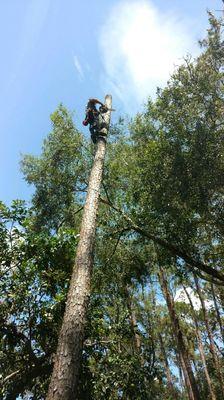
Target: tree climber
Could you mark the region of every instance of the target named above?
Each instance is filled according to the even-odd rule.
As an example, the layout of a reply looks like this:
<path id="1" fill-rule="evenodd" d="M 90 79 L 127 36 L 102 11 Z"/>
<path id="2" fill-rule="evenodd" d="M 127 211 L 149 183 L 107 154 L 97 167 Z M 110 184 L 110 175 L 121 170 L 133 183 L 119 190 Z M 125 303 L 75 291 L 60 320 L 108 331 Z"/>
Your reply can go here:
<path id="1" fill-rule="evenodd" d="M 86 126 L 89 124 L 89 129 L 91 134 L 91 138 L 94 144 L 95 144 L 99 135 L 100 128 L 101 130 L 102 128 L 102 124 L 103 118 L 100 118 L 101 114 L 107 111 L 107 109 L 103 103 L 96 99 L 92 98 L 90 99 L 89 99 L 87 104 L 86 107 L 86 114 L 84 122 L 83 120 L 83 125 Z M 99 109 L 95 108 L 98 103 L 100 105 Z"/>

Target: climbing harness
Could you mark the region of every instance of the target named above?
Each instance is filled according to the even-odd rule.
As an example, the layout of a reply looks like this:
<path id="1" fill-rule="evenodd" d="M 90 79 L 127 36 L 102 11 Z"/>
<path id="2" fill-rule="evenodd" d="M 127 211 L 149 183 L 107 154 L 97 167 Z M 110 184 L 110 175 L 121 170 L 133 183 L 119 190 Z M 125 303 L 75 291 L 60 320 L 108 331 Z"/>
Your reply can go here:
<path id="1" fill-rule="evenodd" d="M 96 99 L 90 99 L 87 104 L 86 109 L 86 116 L 83 122 L 82 122 L 84 126 L 85 126 L 89 125 L 90 135 L 91 133 L 91 138 L 94 144 L 96 143 L 98 137 L 104 137 L 106 136 L 102 131 L 103 128 L 106 127 L 106 122 L 103 114 L 104 114 L 109 111 L 116 111 L 113 109 L 109 109 L 98 100 Z M 99 111 L 98 109 L 97 111 L 96 104 L 100 104 Z"/>

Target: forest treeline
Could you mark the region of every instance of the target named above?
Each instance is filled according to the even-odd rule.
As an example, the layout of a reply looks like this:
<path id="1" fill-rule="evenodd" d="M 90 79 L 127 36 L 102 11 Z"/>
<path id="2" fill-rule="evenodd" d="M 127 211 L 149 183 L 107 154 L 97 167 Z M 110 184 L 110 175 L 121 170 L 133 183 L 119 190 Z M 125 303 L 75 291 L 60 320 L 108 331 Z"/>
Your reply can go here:
<path id="1" fill-rule="evenodd" d="M 92 287 L 84 340 L 82 369 L 80 373 L 79 400 L 145 400 L 149 399 L 168 400 L 223 400 L 224 396 L 224 205 L 224 44 L 222 35 L 223 21 L 209 14 L 209 27 L 207 37 L 200 42 L 201 52 L 195 60 L 188 56 L 175 71 L 164 89 L 158 90 L 155 102 L 149 99 L 143 111 L 128 122 L 122 118 L 110 129 L 98 215 Z M 73 264 L 79 235 L 80 224 L 94 151 L 94 147 L 75 126 L 71 113 L 61 104 L 51 116 L 52 130 L 44 142 L 40 156 L 25 155 L 21 165 L 25 180 L 35 188 L 30 205 L 21 200 L 14 200 L 10 208 L 1 202 L 0 236 L 1 288 L 0 300 L 1 336 L 1 398 L 5 400 L 20 398 L 29 393 L 32 399 L 44 399 L 47 392 Z"/>

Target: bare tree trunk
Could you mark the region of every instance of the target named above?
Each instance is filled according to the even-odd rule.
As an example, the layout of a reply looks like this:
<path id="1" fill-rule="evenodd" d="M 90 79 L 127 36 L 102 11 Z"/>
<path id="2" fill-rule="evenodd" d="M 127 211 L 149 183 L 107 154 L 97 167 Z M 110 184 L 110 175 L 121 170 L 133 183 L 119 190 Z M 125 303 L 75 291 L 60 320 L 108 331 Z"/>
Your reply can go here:
<path id="1" fill-rule="evenodd" d="M 66 307 L 59 339 L 56 357 L 55 358 L 54 367 L 48 392 L 47 400 L 77 400 L 77 388 L 82 356 L 84 330 L 87 310 L 90 293 L 90 284 L 92 267 L 96 225 L 96 220 L 103 169 L 106 147 L 106 139 L 100 136 L 97 141 L 97 147 L 94 161 L 90 176 L 86 201 L 82 220 L 79 244 L 77 248 L 76 258 L 70 284 Z M 103 135 L 107 135 L 110 121 L 110 111 L 104 114 L 105 126 L 101 131 Z M 105 104 L 111 111 L 112 101 L 112 97 L 108 94 L 105 99 Z"/>
<path id="2" fill-rule="evenodd" d="M 184 359 L 183 358 L 182 354 L 180 354 L 180 361 L 182 368 L 184 379 L 186 390 L 186 391 L 188 395 L 189 400 L 193 400 L 195 399 L 194 394 L 192 389 L 190 379 L 189 381 L 189 376 Z"/>
<path id="3" fill-rule="evenodd" d="M 184 382 L 183 376 L 183 372 L 181 363 L 180 356 L 177 350 L 175 351 L 176 357 L 176 363 L 178 370 L 179 374 L 179 378 L 181 394 L 184 394 L 186 392 L 186 388 Z"/>
<path id="4" fill-rule="evenodd" d="M 217 289 L 219 293 L 220 302 L 222 307 L 222 311 L 224 312 L 224 288 L 222 287 L 218 287 Z"/>
<path id="5" fill-rule="evenodd" d="M 129 318 L 131 330 L 133 338 L 133 342 L 134 352 L 137 351 L 137 353 L 140 353 L 141 351 L 141 340 L 140 336 L 137 331 L 137 329 L 138 329 L 136 316 L 130 292 L 130 287 L 126 286 L 128 287 L 125 287 L 125 292 L 127 304 L 127 306 L 129 313 Z"/>
<path id="6" fill-rule="evenodd" d="M 162 359 L 164 363 L 166 376 L 167 378 L 167 385 L 170 393 L 173 398 L 177 398 L 177 392 L 175 388 L 170 370 L 169 362 L 167 357 L 166 350 L 164 345 L 163 338 L 161 333 L 159 333 L 160 350 L 161 352 Z M 158 317 L 156 311 L 156 298 L 151 277 L 148 279 L 150 280 L 151 298 L 152 298 L 153 310 L 154 318 L 156 322 L 156 325 L 158 325 Z"/>
<path id="7" fill-rule="evenodd" d="M 187 297 L 189 301 L 191 307 L 193 319 L 195 324 L 195 331 L 197 339 L 198 345 L 198 347 L 200 354 L 203 366 L 204 366 L 205 375 L 207 382 L 210 395 L 212 400 L 216 400 L 215 392 L 213 390 L 211 381 L 209 373 L 207 366 L 204 350 L 201 335 L 200 330 L 198 325 L 197 316 L 196 316 L 194 307 L 190 296 L 184 284 L 183 286 L 184 290 Z"/>
<path id="8" fill-rule="evenodd" d="M 127 306 L 129 313 L 130 329 L 131 327 L 132 338 L 133 346 L 132 344 L 133 354 L 138 354 L 140 358 L 140 362 L 142 369 L 145 365 L 144 352 L 142 352 L 142 344 L 141 337 L 138 332 L 138 327 L 136 315 L 133 303 L 133 300 L 131 291 L 131 287 L 127 285 L 125 288 L 125 290 Z M 144 377 L 143 384 L 145 388 L 146 391 L 147 389 L 147 379 L 145 375 Z"/>
<path id="9" fill-rule="evenodd" d="M 215 346 L 215 344 L 212 332 L 210 327 L 208 315 L 207 310 L 205 305 L 204 296 L 201 289 L 197 276 L 194 274 L 194 279 L 197 291 L 201 304 L 206 328 L 209 340 L 210 346 L 210 350 L 212 357 L 217 376 L 220 382 L 220 386 L 221 392 L 224 398 L 224 387 L 223 382 L 220 365 Z"/>
<path id="10" fill-rule="evenodd" d="M 165 347 L 163 341 L 162 335 L 160 334 L 159 333 L 159 338 L 161 351 L 164 362 L 165 367 L 165 371 L 167 379 L 167 383 L 169 390 L 170 393 L 173 398 L 173 399 L 177 399 L 177 392 L 174 386 L 172 376 L 170 370 L 169 364 L 166 353 Z"/>
<path id="11" fill-rule="evenodd" d="M 216 310 L 217 320 L 219 324 L 221 334 L 223 342 L 224 344 L 224 326 L 223 326 L 220 314 L 218 305 L 216 297 L 216 295 L 213 283 L 211 283 L 211 290 L 213 298 L 215 309 Z"/>
<path id="12" fill-rule="evenodd" d="M 190 400 L 200 400 L 200 395 L 192 369 L 188 352 L 185 343 L 179 321 L 179 319 L 176 313 L 174 305 L 174 301 L 170 292 L 168 286 L 167 280 L 164 272 L 162 268 L 160 268 L 159 275 L 160 282 L 163 293 L 166 300 L 167 305 L 170 316 L 174 336 L 176 340 L 178 351 L 180 355 L 183 370 L 187 387 L 188 387 L 189 397 Z"/>

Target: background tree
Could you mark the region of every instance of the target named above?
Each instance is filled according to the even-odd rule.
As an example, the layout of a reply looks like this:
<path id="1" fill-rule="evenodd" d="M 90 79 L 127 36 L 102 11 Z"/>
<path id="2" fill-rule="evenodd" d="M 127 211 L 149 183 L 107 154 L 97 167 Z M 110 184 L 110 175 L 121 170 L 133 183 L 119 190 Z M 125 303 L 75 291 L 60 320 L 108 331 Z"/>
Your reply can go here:
<path id="1" fill-rule="evenodd" d="M 213 399 L 222 400 L 220 380 L 217 375 L 224 373 L 222 333 L 224 305 L 223 278 L 223 158 L 223 55 L 222 22 L 209 15 L 210 25 L 207 38 L 201 42 L 201 53 L 195 61 L 188 57 L 176 70 L 163 90 L 159 90 L 156 101 L 148 101 L 143 112 L 138 114 L 130 123 L 121 119 L 110 131 L 98 218 L 92 288 L 82 356 L 83 362 L 78 391 L 80 399 L 172 399 L 191 399 L 192 395 L 187 389 L 184 379 L 184 369 L 177 347 L 168 309 L 158 281 L 159 266 L 163 267 L 195 381 L 202 400 Z M 10 209 L 2 205 L 1 233 L 2 305 L 1 316 L 3 322 L 1 360 L 4 372 L 2 399 L 12 399 L 30 389 L 36 399 L 42 399 L 46 393 L 67 293 L 71 270 L 75 255 L 83 206 L 86 194 L 87 177 L 93 158 L 91 146 L 76 129 L 68 111 L 61 105 L 52 116 L 52 132 L 44 142 L 42 154 L 38 157 L 26 156 L 21 163 L 26 178 L 35 188 L 31 209 L 27 209 L 23 203 L 17 201 Z M 210 350 L 204 315 L 194 280 L 196 274 L 203 296 L 212 337 L 220 367 L 218 372 Z M 180 301 L 180 293 L 184 294 L 183 284 L 190 296 L 194 310 L 186 294 Z M 199 353 L 199 338 L 204 357 Z M 205 372 L 210 379 L 210 388 Z"/>

